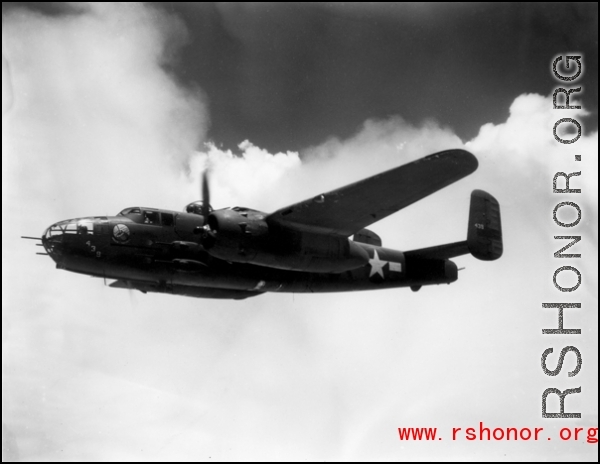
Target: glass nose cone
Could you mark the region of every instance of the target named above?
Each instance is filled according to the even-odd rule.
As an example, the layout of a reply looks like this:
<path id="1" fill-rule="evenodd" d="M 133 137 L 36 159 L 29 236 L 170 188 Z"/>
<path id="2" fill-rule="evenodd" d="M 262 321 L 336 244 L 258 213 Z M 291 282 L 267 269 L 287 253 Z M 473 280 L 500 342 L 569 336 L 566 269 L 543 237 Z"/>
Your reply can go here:
<path id="1" fill-rule="evenodd" d="M 94 224 L 97 218 L 79 218 L 59 222 L 54 224 L 47 228 L 42 237 L 42 243 L 48 254 L 58 263 L 61 258 L 67 253 L 70 248 L 69 244 L 73 245 L 81 239 L 94 233 Z"/>

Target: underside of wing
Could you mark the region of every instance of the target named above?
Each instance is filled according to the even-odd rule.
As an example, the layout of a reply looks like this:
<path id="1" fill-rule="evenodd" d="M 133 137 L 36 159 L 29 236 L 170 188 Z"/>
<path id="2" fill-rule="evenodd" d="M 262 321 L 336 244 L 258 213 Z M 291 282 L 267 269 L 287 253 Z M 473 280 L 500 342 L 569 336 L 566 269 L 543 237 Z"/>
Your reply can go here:
<path id="1" fill-rule="evenodd" d="M 437 153 L 360 181 L 276 211 L 266 218 L 269 223 L 281 226 L 312 230 L 316 232 L 337 234 L 349 236 L 370 225 L 449 185 L 474 172 L 478 165 L 476 158 L 469 152 L 458 148 Z"/>

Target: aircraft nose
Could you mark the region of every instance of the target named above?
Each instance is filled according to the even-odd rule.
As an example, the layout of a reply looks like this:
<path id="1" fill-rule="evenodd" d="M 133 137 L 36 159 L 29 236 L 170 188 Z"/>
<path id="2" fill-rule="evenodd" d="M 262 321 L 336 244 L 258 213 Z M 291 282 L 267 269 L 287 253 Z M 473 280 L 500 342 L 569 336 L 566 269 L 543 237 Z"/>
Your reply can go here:
<path id="1" fill-rule="evenodd" d="M 61 223 L 57 223 L 52 225 L 47 228 L 42 236 L 42 244 L 48 254 L 53 260 L 57 262 L 61 261 L 62 255 L 62 246 L 64 234 L 64 229 L 61 225 Z"/>
<path id="2" fill-rule="evenodd" d="M 88 238 L 94 234 L 94 230 L 99 218 L 93 217 L 86 217 L 57 222 L 47 228 L 42 237 L 42 244 L 50 257 L 59 265 L 71 255 L 76 255 L 81 254 L 81 248 Z"/>

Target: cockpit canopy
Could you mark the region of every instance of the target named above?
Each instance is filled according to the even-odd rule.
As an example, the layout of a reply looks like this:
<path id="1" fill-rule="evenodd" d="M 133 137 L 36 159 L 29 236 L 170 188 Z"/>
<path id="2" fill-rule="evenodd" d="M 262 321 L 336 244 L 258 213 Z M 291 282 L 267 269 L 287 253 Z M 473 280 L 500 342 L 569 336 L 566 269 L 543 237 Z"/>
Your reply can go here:
<path id="1" fill-rule="evenodd" d="M 172 226 L 174 223 L 174 214 L 170 212 L 156 210 L 151 208 L 130 207 L 121 211 L 117 216 L 125 216 L 137 223 L 153 225 L 157 225 Z"/>
<path id="2" fill-rule="evenodd" d="M 131 207 L 127 208 L 118 213 L 118 216 L 127 216 L 131 214 L 142 214 L 142 212 L 141 208 L 137 207 Z"/>
<path id="3" fill-rule="evenodd" d="M 87 217 L 85 218 L 80 218 L 62 221 L 52 225 L 45 231 L 44 236 L 45 239 L 49 239 L 53 237 L 59 237 L 65 234 L 90 235 L 94 234 L 94 223 L 100 220 L 106 220 L 106 217 Z"/>
<path id="4" fill-rule="evenodd" d="M 204 204 L 202 200 L 199 200 L 192 202 L 187 205 L 186 206 L 184 210 L 186 212 L 192 214 L 202 215 L 202 211 L 203 207 Z M 212 213 L 213 209 L 209 204 L 208 206 L 208 211 Z"/>

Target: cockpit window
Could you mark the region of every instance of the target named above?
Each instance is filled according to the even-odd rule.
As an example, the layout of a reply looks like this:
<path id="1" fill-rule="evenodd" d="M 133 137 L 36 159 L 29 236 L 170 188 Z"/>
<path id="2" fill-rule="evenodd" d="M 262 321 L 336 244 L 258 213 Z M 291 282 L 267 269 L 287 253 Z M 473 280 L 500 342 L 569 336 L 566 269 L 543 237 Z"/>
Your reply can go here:
<path id="1" fill-rule="evenodd" d="M 122 216 L 133 214 L 141 214 L 142 212 L 140 208 L 138 207 L 131 207 L 123 210 L 117 215 Z"/>
<path id="2" fill-rule="evenodd" d="M 94 226 L 94 220 L 89 218 L 84 218 L 86 219 L 82 219 L 77 222 L 77 233 L 81 235 L 89 235 L 93 234 Z"/>
<path id="3" fill-rule="evenodd" d="M 146 224 L 150 224 L 154 225 L 155 224 L 159 224 L 160 220 L 159 213 L 155 211 L 150 211 L 144 210 L 143 214 L 144 216 L 144 223 Z"/>

